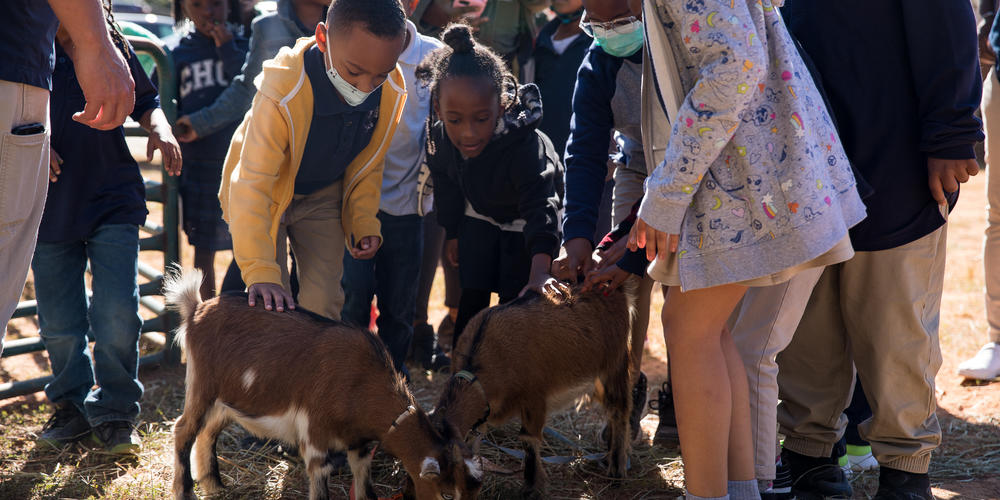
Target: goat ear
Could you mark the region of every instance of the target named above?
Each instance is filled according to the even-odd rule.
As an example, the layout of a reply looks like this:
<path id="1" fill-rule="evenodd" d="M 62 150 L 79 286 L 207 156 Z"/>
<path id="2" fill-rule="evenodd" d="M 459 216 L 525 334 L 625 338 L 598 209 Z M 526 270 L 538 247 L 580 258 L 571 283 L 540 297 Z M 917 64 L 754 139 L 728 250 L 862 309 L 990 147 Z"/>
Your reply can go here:
<path id="1" fill-rule="evenodd" d="M 419 475 L 420 479 L 434 479 L 440 477 L 440 465 L 436 459 L 428 456 L 423 461 L 421 465 L 421 471 Z"/>
<path id="2" fill-rule="evenodd" d="M 473 478 L 476 482 L 481 482 L 483 477 L 483 471 L 481 465 L 481 457 L 476 457 L 474 458 L 467 458 L 464 460 L 469 476 Z"/>

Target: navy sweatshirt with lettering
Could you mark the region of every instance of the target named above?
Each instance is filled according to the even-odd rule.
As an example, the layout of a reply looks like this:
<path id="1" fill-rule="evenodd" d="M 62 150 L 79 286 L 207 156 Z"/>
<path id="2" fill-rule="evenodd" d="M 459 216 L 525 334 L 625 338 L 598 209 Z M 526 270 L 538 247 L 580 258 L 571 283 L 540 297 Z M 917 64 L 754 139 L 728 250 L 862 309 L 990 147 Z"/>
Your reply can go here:
<path id="1" fill-rule="evenodd" d="M 178 80 L 178 116 L 186 115 L 212 104 L 216 99 L 229 85 L 232 78 L 239 74 L 246 57 L 248 46 L 247 39 L 235 35 L 230 42 L 217 47 L 213 39 L 193 30 L 188 34 L 180 39 L 176 47 L 172 48 L 176 75 Z M 226 156 L 232 135 L 239 124 L 238 119 L 226 127 L 190 143 L 181 143 L 182 154 L 186 164 L 189 160 L 200 162 L 217 162 L 221 165 Z"/>

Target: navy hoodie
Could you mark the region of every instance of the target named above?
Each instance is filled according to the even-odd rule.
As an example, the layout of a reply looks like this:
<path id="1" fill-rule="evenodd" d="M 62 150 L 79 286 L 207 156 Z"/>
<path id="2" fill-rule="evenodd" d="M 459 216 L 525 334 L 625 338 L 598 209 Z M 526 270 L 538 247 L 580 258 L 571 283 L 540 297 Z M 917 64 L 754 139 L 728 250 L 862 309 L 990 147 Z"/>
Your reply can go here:
<path id="1" fill-rule="evenodd" d="M 182 38 L 172 50 L 175 68 L 178 81 L 178 116 L 188 115 L 203 108 L 210 106 L 227 87 L 235 76 L 239 75 L 248 49 L 247 39 L 235 35 L 230 42 L 217 47 L 213 39 L 193 30 Z M 182 154 L 185 161 L 206 161 L 222 163 L 226 156 L 232 135 L 239 124 L 238 120 L 217 131 L 190 143 L 181 143 Z"/>
<path id="2" fill-rule="evenodd" d="M 982 139 L 981 122 L 973 115 L 980 103 L 982 87 L 979 68 L 975 21 L 970 3 L 961 1 L 921 0 L 889 0 L 874 2 L 867 0 L 787 0 L 783 11 L 787 24 L 816 64 L 836 118 L 842 143 L 859 173 L 875 192 L 865 199 L 869 216 L 850 231 L 853 247 L 859 251 L 877 251 L 905 245 L 935 231 L 945 222 L 928 186 L 927 158 L 974 159 L 973 145 Z M 957 192 L 950 196 L 950 209 L 957 200 Z"/>

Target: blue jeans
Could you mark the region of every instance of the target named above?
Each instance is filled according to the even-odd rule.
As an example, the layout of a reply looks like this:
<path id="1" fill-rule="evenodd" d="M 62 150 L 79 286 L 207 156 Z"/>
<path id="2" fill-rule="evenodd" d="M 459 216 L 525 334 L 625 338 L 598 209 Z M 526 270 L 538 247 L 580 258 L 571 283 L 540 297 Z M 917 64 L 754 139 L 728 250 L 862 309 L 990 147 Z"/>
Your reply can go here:
<path id="1" fill-rule="evenodd" d="M 417 215 L 394 216 L 380 211 L 377 216 L 381 223 L 381 230 L 384 240 L 375 257 L 369 260 L 356 260 L 346 252 L 344 258 L 342 285 L 345 293 L 345 302 L 341 317 L 344 321 L 366 329 L 370 323 L 371 303 L 374 296 L 378 297 L 379 316 L 376 321 L 379 336 L 387 347 L 398 372 L 407 373 L 404 363 L 412 339 L 416 297 L 423 245 L 423 220 Z"/>
<path id="2" fill-rule="evenodd" d="M 139 294 L 137 282 L 137 265 L 139 249 L 138 227 L 133 224 L 111 224 L 99 226 L 86 240 L 51 243 L 38 242 L 32 264 L 41 335 L 48 352 L 54 378 L 44 389 L 51 403 L 70 402 L 83 412 L 93 427 L 108 421 L 135 421 L 143 388 L 138 379 L 138 343 L 142 322 L 139 312 Z M 88 301 L 86 294 L 84 275 L 88 259 L 91 267 L 93 297 Z M 92 360 L 87 338 L 95 342 Z"/>

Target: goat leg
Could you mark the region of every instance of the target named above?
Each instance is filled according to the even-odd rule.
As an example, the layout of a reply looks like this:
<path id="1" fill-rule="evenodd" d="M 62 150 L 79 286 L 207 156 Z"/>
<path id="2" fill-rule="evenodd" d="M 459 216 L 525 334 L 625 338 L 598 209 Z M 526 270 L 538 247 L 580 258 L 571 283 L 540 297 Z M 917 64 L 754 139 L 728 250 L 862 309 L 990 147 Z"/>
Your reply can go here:
<path id="1" fill-rule="evenodd" d="M 526 498 L 544 498 L 544 492 L 547 482 L 547 478 L 541 462 L 540 452 L 542 441 L 542 434 L 545 422 L 546 414 L 544 403 L 537 403 L 533 405 L 526 405 L 522 412 L 522 428 L 519 436 L 525 445 L 525 461 L 524 470 L 525 484 L 524 493 Z"/>
<path id="2" fill-rule="evenodd" d="M 347 458 L 352 474 L 355 498 L 351 500 L 376 500 L 377 497 L 370 479 L 370 467 L 373 456 L 362 447 L 361 448 L 349 449 L 347 452 Z"/>
<path id="3" fill-rule="evenodd" d="M 631 436 L 629 426 L 632 403 L 630 378 L 627 368 L 624 368 L 610 376 L 604 382 L 607 389 L 605 393 L 603 402 L 608 416 L 608 428 L 610 432 L 609 449 L 607 457 L 609 476 L 615 478 L 624 478 L 626 473 L 628 450 Z"/>

